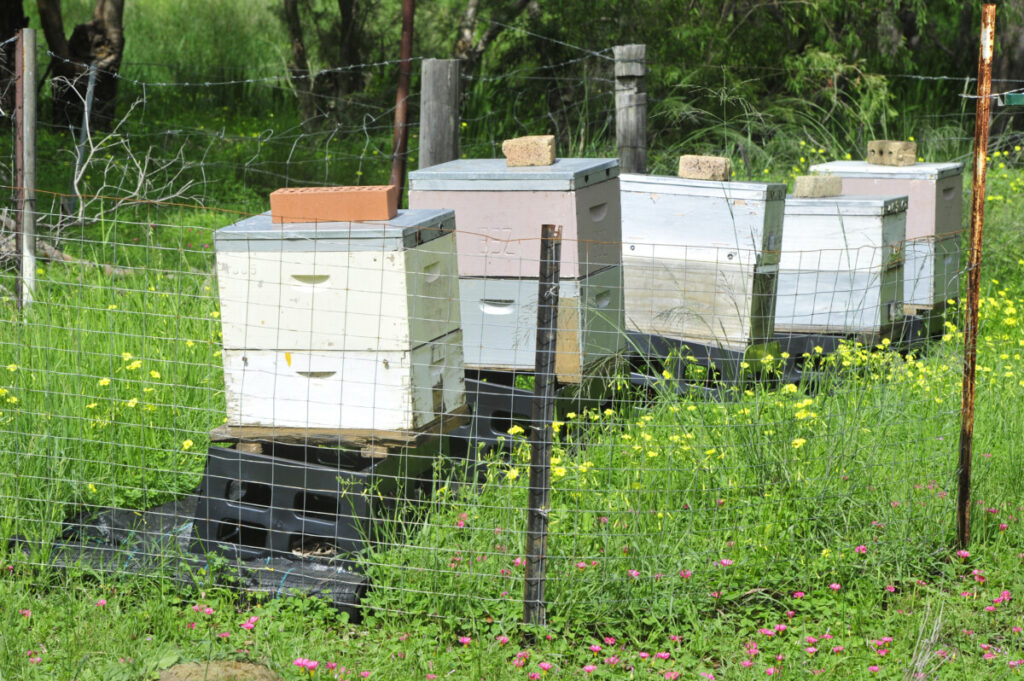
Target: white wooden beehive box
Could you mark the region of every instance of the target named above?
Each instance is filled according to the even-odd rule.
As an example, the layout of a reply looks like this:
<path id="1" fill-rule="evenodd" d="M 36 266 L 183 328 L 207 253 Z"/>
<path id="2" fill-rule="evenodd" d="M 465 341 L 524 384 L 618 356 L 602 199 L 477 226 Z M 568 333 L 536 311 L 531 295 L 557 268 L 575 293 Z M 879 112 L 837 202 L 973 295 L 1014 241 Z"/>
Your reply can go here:
<path id="1" fill-rule="evenodd" d="M 242 221 L 215 232 L 215 241 L 224 348 L 258 349 L 359 350 L 407 350 L 460 328 L 452 211 L 401 211 L 392 221 L 322 223 L 283 229 L 272 223 L 268 212 Z"/>
<path id="2" fill-rule="evenodd" d="M 811 173 L 836 175 L 841 178 L 843 195 L 908 195 L 906 261 L 903 300 L 909 310 L 918 313 L 927 310 L 941 312 L 947 300 L 959 298 L 960 237 L 962 229 L 963 163 L 920 163 L 904 167 L 874 165 L 863 161 L 836 161 L 812 166 Z"/>
<path id="3" fill-rule="evenodd" d="M 535 367 L 536 355 L 538 280 L 498 278 L 461 278 L 461 286 L 465 360 L 467 367 L 476 369 L 532 371 Z M 587 369 L 595 363 L 624 349 L 621 267 L 610 267 L 581 279 L 563 279 L 559 286 L 558 329 L 556 344 L 556 373 L 561 382 L 578 383 L 588 375 Z"/>
<path id="4" fill-rule="evenodd" d="M 620 176 L 622 203 L 622 251 L 625 292 L 626 325 L 629 330 L 735 350 L 769 342 L 774 336 L 774 304 L 779 254 L 782 242 L 785 185 L 777 184 L 723 182 L 628 174 Z"/>
<path id="5" fill-rule="evenodd" d="M 786 197 L 782 250 L 779 267 L 775 327 L 776 334 L 793 333 L 813 333 L 856 336 L 868 343 L 892 335 L 894 324 L 902 320 L 902 299 L 907 198 L 903 197 L 850 197 L 800 198 Z"/>
<path id="6" fill-rule="evenodd" d="M 272 223 L 269 213 L 243 220 L 215 233 L 229 426 L 359 430 L 414 430 L 464 405 L 464 380 L 452 211 L 408 210 L 387 221 L 337 222 L 280 226 Z"/>
<path id="7" fill-rule="evenodd" d="M 549 166 L 507 167 L 505 159 L 462 159 L 409 173 L 409 206 L 416 208 L 451 208 L 456 212 L 456 235 L 460 277 L 535 278 L 539 276 L 540 235 L 542 224 L 562 225 L 562 255 L 560 277 L 574 279 L 620 264 L 619 246 L 621 241 L 618 165 L 617 159 L 578 159 L 562 158 Z"/>
<path id="8" fill-rule="evenodd" d="M 406 350 L 354 351 L 225 349 L 223 353 L 228 425 L 271 428 L 304 428 L 313 430 L 390 431 L 418 430 L 435 421 L 440 415 L 453 413 L 465 404 L 461 330 Z"/>

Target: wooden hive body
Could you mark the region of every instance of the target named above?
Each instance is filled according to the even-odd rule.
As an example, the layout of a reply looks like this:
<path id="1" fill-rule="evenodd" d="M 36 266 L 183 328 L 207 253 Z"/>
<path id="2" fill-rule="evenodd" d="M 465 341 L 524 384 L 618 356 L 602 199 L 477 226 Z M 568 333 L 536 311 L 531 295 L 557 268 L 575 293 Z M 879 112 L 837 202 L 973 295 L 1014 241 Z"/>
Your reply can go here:
<path id="1" fill-rule="evenodd" d="M 409 206 L 417 208 L 444 208 L 456 210 L 456 234 L 460 277 L 537 278 L 539 273 L 540 234 L 542 224 L 562 225 L 561 278 L 576 279 L 620 263 L 619 250 L 621 235 L 617 160 L 611 159 L 559 159 L 551 166 L 507 167 L 503 159 L 463 159 L 412 172 L 409 176 Z"/>
<path id="2" fill-rule="evenodd" d="M 464 405 L 464 380 L 452 211 L 402 211 L 390 221 L 274 226 L 268 213 L 250 218 L 218 231 L 215 236 L 223 334 L 228 426 L 361 430 L 414 430 Z"/>
<path id="3" fill-rule="evenodd" d="M 465 366 L 476 369 L 519 371 L 533 371 L 536 359 L 538 281 L 529 279 L 489 278 L 461 278 Z M 556 372 L 560 381 L 567 383 L 579 383 L 587 373 L 586 369 L 598 361 L 624 349 L 621 267 L 610 267 L 580 279 L 562 279 L 559 288 L 558 330 L 556 345 Z"/>
<path id="4" fill-rule="evenodd" d="M 906 213 L 907 197 L 835 197 L 807 199 L 788 197 L 786 201 L 782 251 L 780 258 L 775 326 L 776 333 L 811 333 L 855 336 L 869 342 L 891 334 L 895 323 L 901 321 Z"/>
<path id="5" fill-rule="evenodd" d="M 959 299 L 959 273 L 961 258 L 961 246 L 963 190 L 963 164 L 957 162 L 941 163 L 920 163 L 904 167 L 878 166 L 859 161 L 837 161 L 811 166 L 811 173 L 836 175 L 842 179 L 843 195 L 908 195 L 906 261 L 904 276 L 903 300 L 908 312 L 930 317 L 933 330 L 941 332 L 942 311 L 948 299 Z"/>
<path id="6" fill-rule="evenodd" d="M 784 184 L 737 183 L 637 175 L 620 176 L 623 218 L 623 262 L 627 329 L 734 350 L 769 342 L 774 336 L 774 304 L 779 252 L 782 243 Z"/>

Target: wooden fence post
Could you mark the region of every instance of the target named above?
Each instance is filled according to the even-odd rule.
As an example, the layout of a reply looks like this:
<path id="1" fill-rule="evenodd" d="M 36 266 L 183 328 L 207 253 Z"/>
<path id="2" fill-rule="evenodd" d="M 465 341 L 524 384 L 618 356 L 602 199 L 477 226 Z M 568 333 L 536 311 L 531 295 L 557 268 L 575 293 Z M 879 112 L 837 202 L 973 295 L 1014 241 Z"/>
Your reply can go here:
<path id="1" fill-rule="evenodd" d="M 422 63 L 419 144 L 419 168 L 424 168 L 457 159 L 459 155 L 459 126 L 460 70 L 459 59 L 426 59 Z"/>
<path id="2" fill-rule="evenodd" d="M 616 134 L 618 154 L 621 172 L 642 174 L 647 172 L 646 115 L 646 94 L 644 80 L 646 69 L 646 46 L 642 44 L 619 45 L 613 48 L 615 63 L 614 72 L 615 80 Z"/>
<path id="3" fill-rule="evenodd" d="M 36 154 L 36 35 L 34 29 L 25 28 L 20 30 L 15 52 L 16 88 L 15 120 L 16 124 L 15 148 L 16 202 L 17 221 L 16 246 L 20 261 L 19 272 L 16 284 L 16 296 L 19 308 L 25 308 L 32 302 L 35 286 L 36 265 L 35 250 L 35 214 Z"/>

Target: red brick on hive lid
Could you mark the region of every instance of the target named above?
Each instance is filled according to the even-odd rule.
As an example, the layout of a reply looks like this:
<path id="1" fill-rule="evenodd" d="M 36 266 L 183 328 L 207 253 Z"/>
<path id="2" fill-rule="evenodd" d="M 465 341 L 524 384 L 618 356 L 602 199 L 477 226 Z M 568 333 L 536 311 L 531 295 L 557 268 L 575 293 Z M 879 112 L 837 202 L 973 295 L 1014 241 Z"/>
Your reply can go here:
<path id="1" fill-rule="evenodd" d="M 301 223 L 324 222 L 389 220 L 397 215 L 398 193 L 396 185 L 380 186 L 351 186 L 283 188 L 270 193 L 271 214 L 273 223 Z"/>

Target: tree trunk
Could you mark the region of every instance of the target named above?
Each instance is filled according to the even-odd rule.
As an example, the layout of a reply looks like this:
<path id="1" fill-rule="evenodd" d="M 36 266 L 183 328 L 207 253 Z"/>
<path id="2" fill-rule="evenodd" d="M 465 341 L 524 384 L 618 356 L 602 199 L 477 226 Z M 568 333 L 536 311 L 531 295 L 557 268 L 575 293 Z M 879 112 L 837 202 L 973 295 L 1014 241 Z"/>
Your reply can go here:
<path id="1" fill-rule="evenodd" d="M 14 106 L 14 60 L 16 43 L 12 41 L 4 45 L 0 52 L 0 108 L 3 116 L 10 116 Z M 9 0 L 0 5 L 0 41 L 6 41 L 15 36 L 20 29 L 28 26 L 28 19 L 24 14 L 21 0 Z"/>
<path id="2" fill-rule="evenodd" d="M 505 11 L 493 10 L 491 19 L 479 38 L 474 41 L 479 18 L 480 0 L 467 0 L 466 8 L 459 23 L 456 42 L 453 51 L 453 56 L 461 61 L 464 75 L 471 75 L 475 72 L 486 49 L 500 34 L 508 23 L 512 21 L 530 6 L 535 4 L 535 0 L 514 0 Z"/>
<path id="3" fill-rule="evenodd" d="M 113 122 L 118 84 L 117 77 L 124 49 L 123 16 L 123 0 L 96 0 L 92 20 L 75 26 L 70 38 L 65 39 L 60 0 L 37 0 L 40 18 L 49 49 L 54 54 L 50 66 L 53 101 L 52 121 L 59 125 L 76 127 L 81 124 L 90 63 L 96 65 L 97 75 L 94 92 L 94 105 L 90 119 L 90 126 L 107 127 Z"/>
<path id="4" fill-rule="evenodd" d="M 300 114 L 304 123 L 312 120 L 315 114 L 311 91 L 311 83 L 298 4 L 298 0 L 284 0 L 285 17 L 291 45 L 292 61 L 288 66 L 294 88 L 297 96 Z"/>

